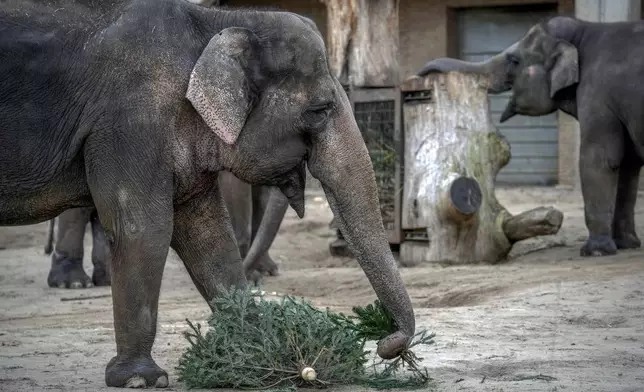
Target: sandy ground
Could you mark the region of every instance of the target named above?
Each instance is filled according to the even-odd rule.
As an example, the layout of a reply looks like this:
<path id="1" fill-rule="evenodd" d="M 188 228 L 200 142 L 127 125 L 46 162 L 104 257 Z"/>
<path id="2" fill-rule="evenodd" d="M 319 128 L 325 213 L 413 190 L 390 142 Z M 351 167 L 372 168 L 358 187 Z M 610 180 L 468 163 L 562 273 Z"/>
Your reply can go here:
<path id="1" fill-rule="evenodd" d="M 620 252 L 618 256 L 588 259 L 579 258 L 579 249 L 586 234 L 580 195 L 550 188 L 502 190 L 496 192 L 500 200 L 513 214 L 540 205 L 553 205 L 564 212 L 565 220 L 559 235 L 518 244 L 509 263 L 495 266 L 424 266 L 401 271 L 415 306 L 418 328 L 426 328 L 437 333 L 436 342 L 422 353 L 423 361 L 437 381 L 439 391 L 602 391 L 611 392 L 644 391 L 644 250 Z M 115 352 L 110 298 L 60 301 L 70 297 L 109 294 L 110 288 L 95 288 L 83 291 L 51 289 L 45 284 L 50 260 L 43 253 L 47 222 L 32 226 L 0 228 L 0 391 L 104 391 L 104 367 Z M 353 305 L 365 305 L 376 298 L 355 260 L 329 257 L 328 248 L 334 232 L 327 228 L 332 216 L 324 197 L 309 194 L 305 219 L 299 220 L 290 210 L 270 254 L 281 263 L 282 276 L 266 279 L 265 290 L 304 296 L 319 305 L 344 310 Z M 165 271 L 159 309 L 158 332 L 153 354 L 159 364 L 170 372 L 170 390 L 183 390 L 173 369 L 187 344 L 180 332 L 186 329 L 185 318 L 202 322 L 207 316 L 207 308 L 175 254 L 170 253 Z M 638 233 L 644 236 L 644 208 L 637 206 Z M 85 240 L 89 252 L 91 242 L 89 234 Z M 86 262 L 86 270 L 91 273 L 91 263 Z M 549 249 L 533 251 L 546 245 Z"/>

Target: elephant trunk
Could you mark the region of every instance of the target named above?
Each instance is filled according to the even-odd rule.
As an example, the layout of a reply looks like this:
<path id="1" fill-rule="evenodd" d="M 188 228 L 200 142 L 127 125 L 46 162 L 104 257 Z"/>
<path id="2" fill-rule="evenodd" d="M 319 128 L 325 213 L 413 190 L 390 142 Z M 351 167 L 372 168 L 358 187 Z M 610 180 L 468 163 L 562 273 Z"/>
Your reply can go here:
<path id="1" fill-rule="evenodd" d="M 341 86 L 336 81 L 336 92 L 341 101 L 327 131 L 315 135 L 308 163 L 311 174 L 321 182 L 327 198 L 344 236 L 381 302 L 394 318 L 398 331 L 379 342 L 377 351 L 380 357 L 386 359 L 395 357 L 406 347 L 415 331 L 415 322 L 413 308 L 394 259 L 384 230 L 373 167 L 365 144 L 352 113 L 350 104 Z"/>
<path id="2" fill-rule="evenodd" d="M 510 90 L 512 86 L 507 74 L 506 65 L 506 57 L 508 52 L 514 50 L 517 44 L 515 44 L 504 51 L 494 56 L 487 60 L 479 62 L 470 62 L 446 57 L 435 59 L 426 63 L 421 70 L 416 73 L 416 76 L 422 77 L 432 73 L 444 73 L 452 71 L 487 75 L 491 77 L 488 92 L 495 94 Z"/>
<path id="3" fill-rule="evenodd" d="M 272 244 L 275 238 L 289 205 L 289 201 L 277 187 L 271 190 L 269 199 L 257 232 L 243 263 L 246 274 L 256 268 L 261 256 L 267 252 Z"/>
<path id="4" fill-rule="evenodd" d="M 47 255 L 51 254 L 53 250 L 53 242 L 55 223 L 55 219 L 57 218 L 54 218 L 49 221 L 47 237 L 46 243 L 44 249 L 44 253 Z"/>

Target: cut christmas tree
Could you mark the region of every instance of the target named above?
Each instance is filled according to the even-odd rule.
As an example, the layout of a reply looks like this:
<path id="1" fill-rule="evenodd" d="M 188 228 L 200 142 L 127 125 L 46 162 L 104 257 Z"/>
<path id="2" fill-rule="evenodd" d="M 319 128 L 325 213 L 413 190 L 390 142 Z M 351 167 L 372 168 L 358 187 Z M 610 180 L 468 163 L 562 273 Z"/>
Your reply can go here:
<path id="1" fill-rule="evenodd" d="M 190 330 L 184 334 L 190 344 L 180 359 L 178 367 L 179 379 L 189 388 L 228 388 L 249 389 L 294 388 L 298 387 L 321 388 L 337 385 L 360 385 L 380 389 L 407 388 L 428 390 L 432 383 L 427 371 L 419 365 L 419 359 L 412 350 L 415 346 L 432 344 L 434 336 L 426 331 L 418 332 L 404 351 L 393 360 L 371 361 L 369 357 L 375 355 L 365 348 L 368 341 L 377 341 L 398 330 L 392 317 L 378 301 L 363 308 L 353 308 L 355 315 L 351 316 L 317 308 L 307 301 L 283 295 L 279 300 L 267 300 L 261 292 L 254 292 L 249 289 L 220 289 L 220 294 L 212 303 L 213 312 L 208 321 L 209 329 L 204 333 L 200 325 L 189 322 Z"/>

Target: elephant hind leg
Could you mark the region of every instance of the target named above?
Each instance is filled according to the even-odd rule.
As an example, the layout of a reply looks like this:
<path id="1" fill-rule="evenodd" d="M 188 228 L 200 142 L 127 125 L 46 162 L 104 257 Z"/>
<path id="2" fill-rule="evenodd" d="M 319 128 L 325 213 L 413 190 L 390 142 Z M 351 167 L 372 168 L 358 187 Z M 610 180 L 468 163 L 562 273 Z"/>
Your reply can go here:
<path id="1" fill-rule="evenodd" d="M 91 280 L 85 272 L 83 266 L 83 241 L 85 230 L 92 208 L 76 208 L 64 211 L 58 218 L 58 227 L 55 244 L 55 249 L 51 257 L 51 268 L 49 272 L 47 280 L 49 287 L 58 288 L 88 288 L 94 286 Z"/>
<path id="2" fill-rule="evenodd" d="M 625 148 L 625 155 L 619 170 L 619 176 L 615 209 L 613 224 L 613 237 L 618 249 L 634 249 L 641 247 L 641 242 L 636 233 L 634 218 L 634 212 L 638 194 L 639 178 L 642 162 L 635 152 L 630 139 L 626 139 Z"/>

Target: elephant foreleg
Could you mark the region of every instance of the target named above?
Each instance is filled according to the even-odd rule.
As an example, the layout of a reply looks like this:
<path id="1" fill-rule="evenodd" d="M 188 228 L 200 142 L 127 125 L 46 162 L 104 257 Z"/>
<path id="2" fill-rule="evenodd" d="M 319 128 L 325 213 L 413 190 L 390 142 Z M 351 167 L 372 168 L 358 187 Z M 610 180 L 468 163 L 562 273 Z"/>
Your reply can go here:
<path id="1" fill-rule="evenodd" d="M 108 387 L 168 387 L 168 374 L 155 363 L 151 353 L 156 335 L 158 304 L 163 272 L 171 241 L 173 225 L 173 184 L 172 173 L 158 161 L 138 154 L 140 146 L 149 145 L 149 140 L 135 140 L 131 143 L 119 143 L 118 148 L 105 144 L 105 139 L 92 140 L 90 135 L 85 144 L 85 156 L 87 171 L 87 182 L 110 248 L 111 276 L 116 355 L 108 363 L 105 372 L 105 381 Z M 118 153 L 121 159 L 114 159 Z"/>
<path id="2" fill-rule="evenodd" d="M 93 208 L 75 208 L 64 211 L 58 218 L 58 227 L 54 249 L 51 259 L 51 268 L 47 280 L 49 287 L 66 288 L 88 288 L 93 286 L 92 280 L 86 274 L 83 267 L 83 260 L 84 246 L 83 242 L 86 226 Z"/>
<path id="3" fill-rule="evenodd" d="M 634 218 L 639 182 L 639 178 L 642 162 L 634 151 L 630 139 L 625 146 L 625 156 L 620 167 L 617 193 L 615 211 L 613 223 L 613 237 L 618 249 L 632 249 L 641 247 L 641 242 L 636 233 Z"/>
<path id="4" fill-rule="evenodd" d="M 203 297 L 209 304 L 216 294 L 217 290 L 217 283 L 221 283 L 227 290 L 231 286 L 244 287 L 247 283 L 242 266 L 242 260 L 226 206 L 218 188 L 214 186 L 210 191 L 186 202 L 175 209 L 174 229 L 171 245 L 185 265 L 195 285 Z"/>

